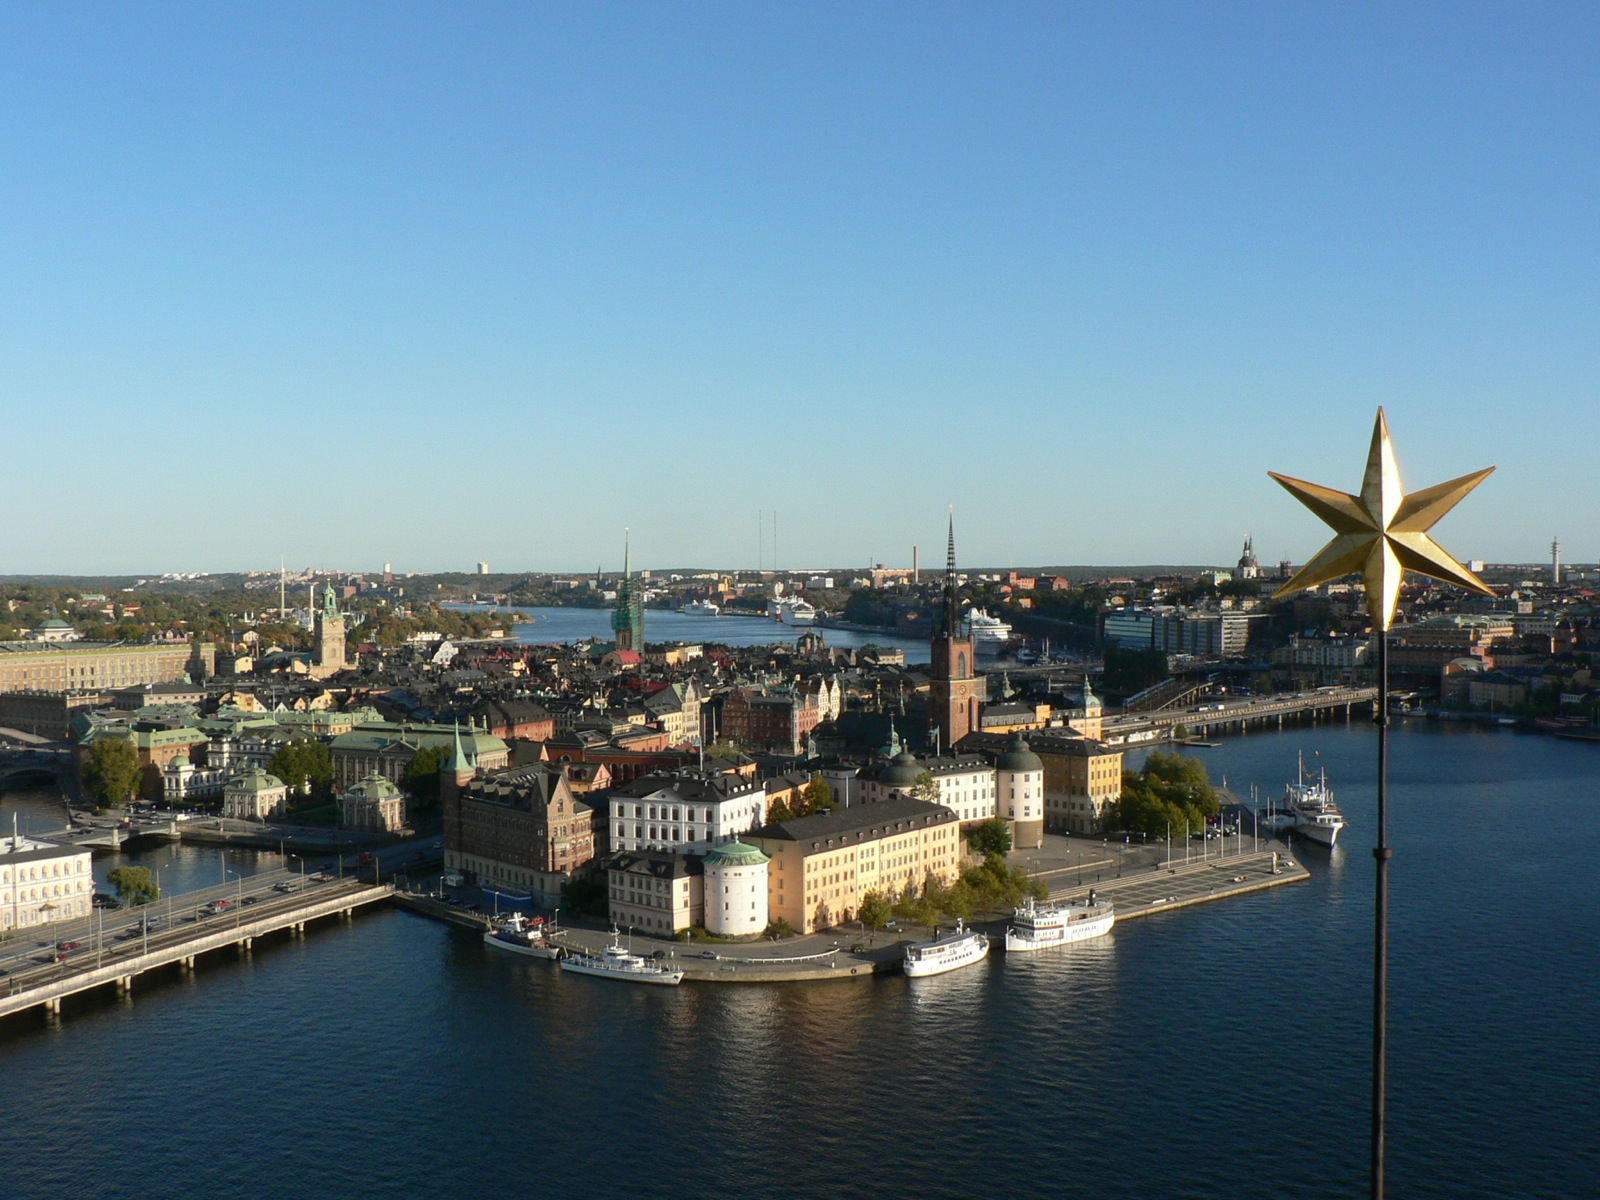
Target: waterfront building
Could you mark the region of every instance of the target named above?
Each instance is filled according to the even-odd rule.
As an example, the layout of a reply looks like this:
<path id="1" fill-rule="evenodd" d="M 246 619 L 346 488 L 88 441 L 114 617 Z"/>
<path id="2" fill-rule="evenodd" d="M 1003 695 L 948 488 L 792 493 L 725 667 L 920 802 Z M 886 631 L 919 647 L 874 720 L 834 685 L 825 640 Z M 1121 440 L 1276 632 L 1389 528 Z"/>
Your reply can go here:
<path id="1" fill-rule="evenodd" d="M 1011 825 L 1014 848 L 1036 848 L 1042 845 L 1044 826 L 1044 766 L 1038 755 L 1034 753 L 1021 732 L 1014 734 L 1006 750 L 996 759 L 994 789 L 996 814 Z"/>
<path id="2" fill-rule="evenodd" d="M 559 904 L 564 884 L 594 858 L 595 842 L 592 808 L 577 799 L 561 769 L 541 763 L 470 778 L 444 790 L 445 868 L 466 874 L 482 884 L 530 892 L 541 905 Z"/>
<path id="3" fill-rule="evenodd" d="M 82 712 L 101 707 L 106 703 L 106 694 L 98 689 L 82 690 L 52 691 L 30 689 L 0 693 L 0 726 L 53 740 L 64 740 L 68 737 L 74 717 Z"/>
<path id="4" fill-rule="evenodd" d="M 406 825 L 406 797 L 399 787 L 382 776 L 375 773 L 340 794 L 341 827 L 378 832 L 397 832 Z"/>
<path id="5" fill-rule="evenodd" d="M 611 789 L 608 797 L 610 846 L 616 851 L 658 850 L 702 853 L 755 827 L 765 819 L 767 793 L 764 784 L 736 773 L 707 773 L 685 770 L 651 774 Z"/>
<path id="6" fill-rule="evenodd" d="M 920 891 L 929 876 L 947 885 L 959 877 L 961 844 L 957 816 L 944 806 L 898 796 L 891 799 L 765 825 L 751 832 L 745 840 L 768 855 L 768 920 L 785 920 L 799 932 L 807 934 L 852 920 L 867 892 L 877 891 L 892 899 L 908 891 Z"/>
<path id="7" fill-rule="evenodd" d="M 616 928 L 634 930 L 655 936 L 672 937 L 694 926 L 705 927 L 704 880 L 703 865 L 699 856 L 655 851 L 634 851 L 615 854 L 605 863 L 610 917 Z"/>
<path id="8" fill-rule="evenodd" d="M 90 851 L 21 837 L 13 833 L 10 837 L 0 837 L 0 929 L 11 930 L 90 916 L 94 886 Z"/>
<path id="9" fill-rule="evenodd" d="M 769 857 L 759 849 L 737 839 L 712 848 L 703 858 L 705 927 L 710 933 L 721 936 L 745 936 L 761 933 L 768 926 L 768 893 Z"/>
<path id="10" fill-rule="evenodd" d="M 968 734 L 980 728 L 979 712 L 985 697 L 985 681 L 976 674 L 975 643 L 971 636 L 963 634 L 958 592 L 952 514 L 950 518 L 946 573 L 941 611 L 933 637 L 930 667 L 930 697 L 940 748 L 952 747 Z"/>
<path id="11" fill-rule="evenodd" d="M 185 677 L 198 678 L 214 674 L 216 649 L 212 643 L 164 642 L 137 643 L 80 641 L 68 642 L 13 642 L 0 642 L 0 692 L 110 690 L 139 684 L 173 682 Z"/>
<path id="12" fill-rule="evenodd" d="M 907 750 L 892 758 L 875 776 L 868 774 L 862 780 L 863 799 L 869 804 L 910 795 L 924 773 L 930 776 L 938 790 L 938 803 L 951 810 L 966 829 L 996 816 L 996 778 L 994 765 L 980 754 L 956 753 L 919 760 Z"/>
<path id="13" fill-rule="evenodd" d="M 214 800 L 221 795 L 227 782 L 233 775 L 233 771 L 223 767 L 196 767 L 186 755 L 180 754 L 169 761 L 162 773 L 162 798 L 167 805 L 185 805 Z"/>
<path id="14" fill-rule="evenodd" d="M 228 818 L 247 820 L 266 820 L 284 815 L 287 810 L 287 787 L 283 781 L 261 769 L 254 769 L 230 779 L 224 784 L 222 815 Z"/>

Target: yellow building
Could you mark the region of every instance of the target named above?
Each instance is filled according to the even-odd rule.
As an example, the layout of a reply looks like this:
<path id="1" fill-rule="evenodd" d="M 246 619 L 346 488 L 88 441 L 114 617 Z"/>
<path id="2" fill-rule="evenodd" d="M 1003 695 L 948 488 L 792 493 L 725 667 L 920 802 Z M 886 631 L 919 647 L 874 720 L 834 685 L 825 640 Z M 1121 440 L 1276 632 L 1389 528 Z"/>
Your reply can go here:
<path id="1" fill-rule="evenodd" d="M 1124 753 L 1091 738 L 1072 736 L 1047 731 L 1030 736 L 1029 745 L 1044 763 L 1045 819 L 1047 831 L 1093 834 L 1102 830 L 1108 806 L 1121 798 Z"/>
<path id="2" fill-rule="evenodd" d="M 216 649 L 212 643 L 164 642 L 139 643 L 75 641 L 69 642 L 0 642 L 0 692 L 29 690 L 58 692 L 88 689 L 116 689 L 138 685 L 174 682 L 187 675 L 193 678 L 214 674 Z"/>
<path id="3" fill-rule="evenodd" d="M 895 898 L 908 889 L 919 889 L 930 874 L 942 884 L 952 884 L 959 875 L 961 847 L 957 815 L 943 806 L 901 797 L 765 825 L 743 837 L 772 858 L 767 877 L 769 920 L 786 920 L 796 931 L 807 934 L 853 920 L 866 893 L 876 891 Z"/>

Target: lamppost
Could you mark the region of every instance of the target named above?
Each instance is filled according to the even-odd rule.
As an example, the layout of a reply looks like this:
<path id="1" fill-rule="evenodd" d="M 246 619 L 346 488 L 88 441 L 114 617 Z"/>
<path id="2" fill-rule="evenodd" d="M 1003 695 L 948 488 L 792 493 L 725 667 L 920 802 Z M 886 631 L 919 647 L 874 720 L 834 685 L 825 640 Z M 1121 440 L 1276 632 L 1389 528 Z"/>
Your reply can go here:
<path id="1" fill-rule="evenodd" d="M 1268 473 L 1333 529 L 1335 536 L 1273 596 L 1277 599 L 1358 571 L 1363 573 L 1368 614 L 1377 639 L 1378 694 L 1374 718 L 1377 729 L 1377 803 L 1372 1060 L 1372 1103 L 1370 1141 L 1370 1196 L 1378 1200 L 1384 1195 L 1386 1088 L 1387 921 L 1388 867 L 1393 853 L 1387 842 L 1386 809 L 1388 738 L 1388 637 L 1403 576 L 1408 571 L 1493 597 L 1496 593 L 1428 536 L 1428 530 L 1493 471 L 1492 467 L 1408 495 L 1403 492 L 1384 413 L 1378 409 L 1360 494 L 1354 495 L 1273 473 Z"/>
<path id="2" fill-rule="evenodd" d="M 224 884 L 228 875 L 233 875 L 238 881 L 239 886 L 235 909 L 236 928 L 242 923 L 243 891 L 244 876 L 238 872 L 224 867 Z"/>

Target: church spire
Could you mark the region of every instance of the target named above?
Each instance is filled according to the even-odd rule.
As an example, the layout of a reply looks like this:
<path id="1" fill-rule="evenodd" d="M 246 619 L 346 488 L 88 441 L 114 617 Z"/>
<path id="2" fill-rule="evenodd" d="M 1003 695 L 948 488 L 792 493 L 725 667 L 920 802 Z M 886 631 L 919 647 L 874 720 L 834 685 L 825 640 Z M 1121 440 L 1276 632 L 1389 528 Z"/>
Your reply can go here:
<path id="1" fill-rule="evenodd" d="M 953 522 L 953 504 L 950 508 L 946 573 L 944 589 L 944 631 L 947 636 L 959 637 L 960 621 Z"/>

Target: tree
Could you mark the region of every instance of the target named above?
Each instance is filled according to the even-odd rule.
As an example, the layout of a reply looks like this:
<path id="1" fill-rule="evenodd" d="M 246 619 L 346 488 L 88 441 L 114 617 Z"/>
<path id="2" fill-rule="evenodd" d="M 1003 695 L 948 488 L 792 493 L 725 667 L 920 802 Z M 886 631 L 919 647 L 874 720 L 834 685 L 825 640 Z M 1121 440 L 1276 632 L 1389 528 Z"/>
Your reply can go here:
<path id="1" fill-rule="evenodd" d="M 276 751 L 267 764 L 267 770 L 287 785 L 292 790 L 308 796 L 314 791 L 323 792 L 332 785 L 331 754 L 327 745 L 319 740 L 297 737 Z"/>
<path id="2" fill-rule="evenodd" d="M 772 802 L 768 809 L 765 820 L 770 823 L 793 820 L 795 815 L 787 803 L 781 798 Z"/>
<path id="3" fill-rule="evenodd" d="M 150 868 L 136 866 L 119 866 L 110 871 L 107 878 L 124 905 L 142 905 L 159 899 L 159 891 Z"/>
<path id="4" fill-rule="evenodd" d="M 862 898 L 857 915 L 862 922 L 871 928 L 876 929 L 883 927 L 892 918 L 892 907 L 880 891 L 869 891 Z"/>
<path id="5" fill-rule="evenodd" d="M 100 808 L 120 807 L 136 790 L 142 778 L 142 769 L 133 743 L 125 738 L 104 735 L 93 743 L 82 771 L 83 784 L 88 794 Z"/>
<path id="6" fill-rule="evenodd" d="M 430 803 L 439 796 L 441 769 L 449 754 L 443 747 L 427 747 L 417 751 L 402 773 L 400 786 L 422 805 Z"/>
<path id="7" fill-rule="evenodd" d="M 1150 755 L 1141 772 L 1124 772 L 1122 794 L 1111 814 L 1114 827 L 1159 838 L 1166 836 L 1169 829 L 1179 836 L 1204 829 L 1207 817 L 1219 813 L 1220 806 L 1208 782 L 1204 764 L 1194 758 L 1157 752 Z"/>
<path id="8" fill-rule="evenodd" d="M 1003 818 L 995 817 L 985 821 L 974 829 L 969 838 L 969 848 L 973 853 L 985 856 L 992 854 L 1003 856 L 1012 849 L 1012 834 L 1008 824 Z"/>
<path id="9" fill-rule="evenodd" d="M 911 789 L 911 796 L 916 799 L 936 804 L 941 802 L 941 794 L 938 782 L 930 771 L 924 770 L 916 778 Z"/>
<path id="10" fill-rule="evenodd" d="M 743 756 L 737 743 L 726 738 L 722 738 L 704 747 L 704 754 L 707 759 L 715 759 L 736 760 Z"/>
<path id="11" fill-rule="evenodd" d="M 830 811 L 834 808 L 833 791 L 820 772 L 815 772 L 802 791 L 809 811 L 813 813 Z"/>

